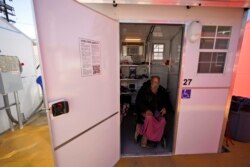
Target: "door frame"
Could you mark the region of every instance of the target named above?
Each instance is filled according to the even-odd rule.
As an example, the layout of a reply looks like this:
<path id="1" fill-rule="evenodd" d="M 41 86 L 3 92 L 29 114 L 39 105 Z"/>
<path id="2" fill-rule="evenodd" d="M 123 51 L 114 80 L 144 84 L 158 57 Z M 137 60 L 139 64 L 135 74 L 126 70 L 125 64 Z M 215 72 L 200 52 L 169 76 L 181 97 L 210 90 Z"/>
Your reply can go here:
<path id="1" fill-rule="evenodd" d="M 176 103 L 175 110 L 174 127 L 173 136 L 172 153 L 168 154 L 156 155 L 152 155 L 132 156 L 125 156 L 121 154 L 121 141 L 120 144 L 120 157 L 138 157 L 157 156 L 170 156 L 175 155 L 176 147 L 177 134 L 179 115 L 180 111 L 182 86 L 183 74 L 184 74 L 183 67 L 184 62 L 183 59 L 184 59 L 186 54 L 187 38 L 187 32 L 188 22 L 186 21 L 180 21 L 160 20 L 132 20 L 128 19 L 130 20 L 118 20 L 119 26 L 119 31 L 120 29 L 120 24 L 142 24 L 169 25 L 177 25 L 182 26 L 182 35 L 181 54 L 181 59 L 179 67 L 179 74 L 178 87 L 178 91 Z M 121 46 L 119 44 L 119 50 L 121 50 Z M 120 39 L 120 34 L 119 37 Z"/>

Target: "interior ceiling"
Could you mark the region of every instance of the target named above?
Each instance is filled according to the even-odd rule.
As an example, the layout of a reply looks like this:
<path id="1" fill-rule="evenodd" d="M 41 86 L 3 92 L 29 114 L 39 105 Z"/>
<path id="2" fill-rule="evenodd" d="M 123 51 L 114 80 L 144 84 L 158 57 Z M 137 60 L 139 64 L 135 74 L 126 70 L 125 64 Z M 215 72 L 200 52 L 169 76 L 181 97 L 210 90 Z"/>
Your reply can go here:
<path id="1" fill-rule="evenodd" d="M 165 5 L 184 6 L 202 6 L 221 7 L 238 7 L 245 8 L 250 7 L 250 0 L 116 0 L 114 1 L 118 4 L 146 4 Z M 85 3 L 102 3 L 111 4 L 114 2 L 111 0 L 77 0 L 78 2 Z"/>
<path id="2" fill-rule="evenodd" d="M 146 41 L 147 37 L 150 32 L 150 30 L 153 25 L 147 24 L 121 24 L 120 29 L 120 33 L 121 39 L 123 42 L 125 38 L 140 38 L 143 40 L 141 41 Z M 155 27 L 151 37 L 151 39 L 160 40 L 169 40 L 175 36 L 180 30 L 180 26 L 164 25 L 155 25 Z"/>

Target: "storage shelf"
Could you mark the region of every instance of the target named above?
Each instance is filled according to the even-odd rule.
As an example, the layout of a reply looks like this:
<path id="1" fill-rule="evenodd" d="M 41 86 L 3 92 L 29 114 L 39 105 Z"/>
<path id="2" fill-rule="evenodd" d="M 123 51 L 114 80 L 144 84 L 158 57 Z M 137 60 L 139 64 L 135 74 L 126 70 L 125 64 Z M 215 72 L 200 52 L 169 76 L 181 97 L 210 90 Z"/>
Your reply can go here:
<path id="1" fill-rule="evenodd" d="M 149 78 L 135 79 L 126 78 L 122 79 L 119 80 L 123 81 L 131 81 L 144 80 L 148 80 Z"/>
<path id="2" fill-rule="evenodd" d="M 119 94 L 124 95 L 133 95 L 138 93 L 136 92 L 122 92 Z"/>
<path id="3" fill-rule="evenodd" d="M 146 64 L 142 64 L 138 65 L 134 64 L 120 64 L 120 67 L 132 67 L 145 66 L 145 67 L 150 65 Z"/>

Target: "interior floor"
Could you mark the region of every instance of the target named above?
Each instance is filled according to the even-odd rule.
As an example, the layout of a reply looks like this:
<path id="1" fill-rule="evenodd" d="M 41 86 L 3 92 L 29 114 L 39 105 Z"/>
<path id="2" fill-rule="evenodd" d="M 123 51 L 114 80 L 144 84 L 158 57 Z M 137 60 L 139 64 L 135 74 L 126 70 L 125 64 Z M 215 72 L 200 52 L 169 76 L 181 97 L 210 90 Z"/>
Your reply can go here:
<path id="1" fill-rule="evenodd" d="M 143 148 L 140 146 L 140 142 L 136 143 L 134 139 L 134 135 L 136 123 L 136 116 L 137 115 L 133 114 L 133 110 L 128 111 L 128 115 L 124 117 L 121 126 L 121 154 L 124 156 L 131 156 L 152 155 L 165 155 L 170 154 L 172 153 L 173 137 L 174 117 L 174 113 L 172 112 L 168 112 L 166 116 L 167 120 L 167 123 L 164 134 L 164 138 L 166 139 L 167 146 L 168 147 L 164 148 L 161 143 L 158 143 L 156 148 Z"/>
<path id="2" fill-rule="evenodd" d="M 230 152 L 226 153 L 210 154 L 188 155 L 180 155 L 168 156 L 140 157 L 128 157 L 124 158 L 124 157 L 119 161 L 115 167 L 167 167 L 165 166 L 174 167 L 249 167 L 250 165 L 250 143 L 245 143 L 234 141 L 234 145 L 229 145 Z"/>
<path id="3" fill-rule="evenodd" d="M 17 129 L 13 132 L 6 132 L 0 136 L 0 166 L 3 167 L 53 167 L 53 158 L 51 148 L 50 138 L 48 125 L 47 121 L 47 117 L 45 112 L 40 112 L 35 115 L 25 124 L 23 129 Z"/>

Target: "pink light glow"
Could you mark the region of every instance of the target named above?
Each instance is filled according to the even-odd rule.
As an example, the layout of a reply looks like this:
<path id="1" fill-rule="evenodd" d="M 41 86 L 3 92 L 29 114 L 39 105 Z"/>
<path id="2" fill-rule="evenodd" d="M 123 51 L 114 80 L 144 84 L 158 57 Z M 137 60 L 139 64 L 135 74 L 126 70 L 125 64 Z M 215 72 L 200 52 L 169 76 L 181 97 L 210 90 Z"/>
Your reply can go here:
<path id="1" fill-rule="evenodd" d="M 240 54 L 237 71 L 236 76 L 235 84 L 234 86 L 233 95 L 248 97 L 250 97 L 250 21 L 248 21 L 246 26 L 244 35 L 243 42 Z"/>

